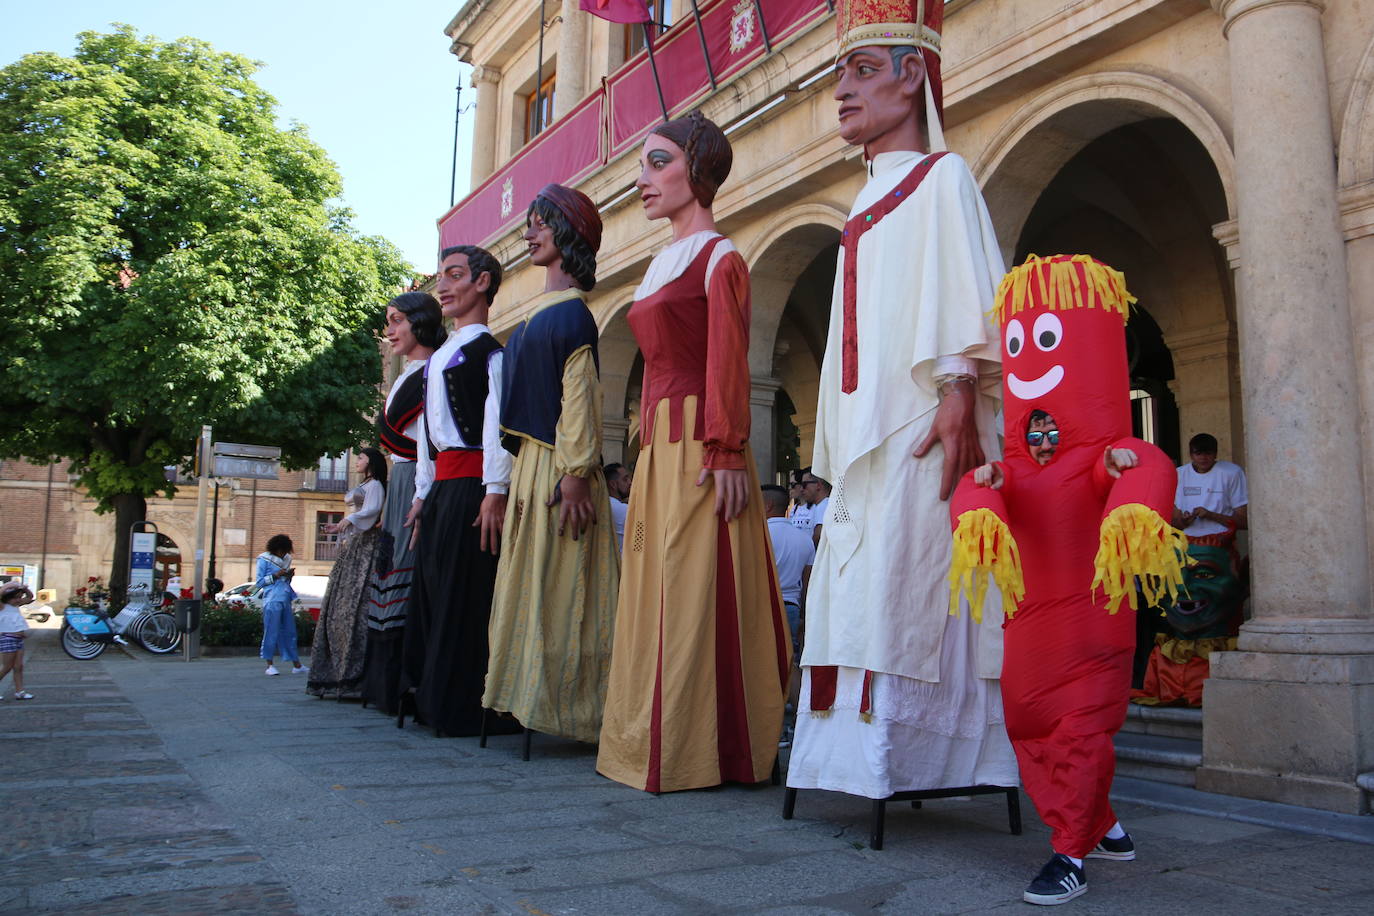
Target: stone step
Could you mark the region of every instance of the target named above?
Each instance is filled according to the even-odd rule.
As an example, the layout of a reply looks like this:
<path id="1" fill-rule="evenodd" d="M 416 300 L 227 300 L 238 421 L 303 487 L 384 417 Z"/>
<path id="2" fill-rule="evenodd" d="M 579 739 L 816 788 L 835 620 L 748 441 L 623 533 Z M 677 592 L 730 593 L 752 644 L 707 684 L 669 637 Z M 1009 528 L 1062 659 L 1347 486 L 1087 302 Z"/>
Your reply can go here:
<path id="1" fill-rule="evenodd" d="M 1115 737 L 1116 761 L 1116 773 L 1120 776 L 1192 787 L 1196 785 L 1196 770 L 1202 763 L 1202 740 L 1146 734 L 1122 732 Z"/>
<path id="2" fill-rule="evenodd" d="M 1127 719 L 1121 730 L 1127 733 L 1151 735 L 1164 737 L 1183 738 L 1201 741 L 1203 733 L 1203 713 L 1201 709 L 1177 707 L 1161 707 L 1143 706 L 1132 703 L 1128 706 Z"/>

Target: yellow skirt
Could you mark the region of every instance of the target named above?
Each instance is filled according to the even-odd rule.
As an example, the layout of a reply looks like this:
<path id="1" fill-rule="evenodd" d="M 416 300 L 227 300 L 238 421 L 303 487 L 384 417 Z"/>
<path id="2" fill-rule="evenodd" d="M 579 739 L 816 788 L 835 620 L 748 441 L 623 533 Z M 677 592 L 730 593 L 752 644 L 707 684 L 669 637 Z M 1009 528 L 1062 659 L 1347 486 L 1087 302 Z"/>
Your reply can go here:
<path id="1" fill-rule="evenodd" d="M 750 783 L 768 779 L 777 754 L 790 662 L 790 636 L 781 599 L 752 456 L 746 451 L 750 491 L 745 513 L 726 525 L 714 514 L 714 487 L 696 485 L 703 461 L 703 443 L 688 438 L 670 443 L 667 407 L 661 404 L 651 443 L 643 449 L 636 469 L 625 528 L 623 566 L 610 677 L 597 766 L 601 774 L 633 787 L 658 792 L 707 787 L 730 781 Z M 683 430 L 695 429 L 696 397 L 685 399 Z"/>
<path id="2" fill-rule="evenodd" d="M 591 494 L 598 520 L 577 540 L 558 534 L 559 506 L 545 506 L 559 481 L 553 449 L 526 439 L 514 462 L 489 629 L 490 653 L 483 706 L 514 715 L 524 726 L 539 732 L 595 743 L 599 734 L 606 691 L 616 604 L 619 563 L 607 489 L 600 468 L 591 477 Z"/>

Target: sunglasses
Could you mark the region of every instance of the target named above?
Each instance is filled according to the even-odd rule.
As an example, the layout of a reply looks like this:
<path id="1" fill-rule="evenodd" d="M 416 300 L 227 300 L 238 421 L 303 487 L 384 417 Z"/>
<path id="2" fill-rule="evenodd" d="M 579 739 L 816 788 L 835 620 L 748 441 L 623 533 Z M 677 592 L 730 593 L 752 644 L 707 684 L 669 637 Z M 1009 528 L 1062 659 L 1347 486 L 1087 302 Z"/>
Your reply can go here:
<path id="1" fill-rule="evenodd" d="M 1052 430 L 1050 431 L 1031 431 L 1026 434 L 1026 441 L 1030 446 L 1037 447 L 1041 445 L 1044 440 L 1048 439 L 1049 446 L 1058 446 L 1060 439 L 1060 434 L 1058 430 Z"/>

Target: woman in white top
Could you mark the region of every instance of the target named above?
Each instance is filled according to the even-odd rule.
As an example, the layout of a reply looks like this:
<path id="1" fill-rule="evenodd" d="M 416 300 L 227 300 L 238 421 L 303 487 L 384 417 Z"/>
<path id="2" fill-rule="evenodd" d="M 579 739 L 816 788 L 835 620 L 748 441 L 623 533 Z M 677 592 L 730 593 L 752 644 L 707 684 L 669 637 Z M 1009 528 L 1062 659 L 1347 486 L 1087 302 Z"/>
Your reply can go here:
<path id="1" fill-rule="evenodd" d="M 359 450 L 354 469 L 362 478 L 362 482 L 344 497 L 351 511 L 338 523 L 325 526 L 325 532 L 341 534 L 343 544 L 330 576 L 313 641 L 311 668 L 306 691 L 320 697 L 331 695 L 339 699 L 360 697 L 364 672 L 367 612 L 370 606 L 371 582 L 380 544 L 380 525 L 388 473 L 387 461 L 379 450 L 370 447 Z"/>

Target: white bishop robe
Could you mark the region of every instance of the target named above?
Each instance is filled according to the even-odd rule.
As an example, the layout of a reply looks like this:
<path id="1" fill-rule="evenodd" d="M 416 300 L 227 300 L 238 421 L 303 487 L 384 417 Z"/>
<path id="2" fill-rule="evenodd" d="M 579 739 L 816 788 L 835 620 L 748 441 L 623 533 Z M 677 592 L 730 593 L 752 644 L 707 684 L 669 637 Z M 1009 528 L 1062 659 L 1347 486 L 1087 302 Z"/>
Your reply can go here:
<path id="1" fill-rule="evenodd" d="M 999 339 L 987 314 L 1005 270 L 987 209 L 975 181 L 961 157 L 949 153 L 933 167 L 917 190 L 860 237 L 857 249 L 857 389 L 848 395 L 841 390 L 845 248 L 839 252 L 828 342 L 821 375 L 813 472 L 834 486 L 807 597 L 803 690 L 788 776 L 789 787 L 833 789 L 878 799 L 899 791 L 980 784 L 1016 785 L 1016 764 L 1004 727 L 997 679 L 1001 665 L 1000 598 L 990 593 L 980 625 L 974 623 L 965 601 L 959 617 L 948 616 L 948 574 L 952 545 L 948 506 L 939 496 L 944 451 L 938 444 L 920 461 L 911 456 L 930 428 L 939 402 L 935 378 L 947 373 L 977 374 L 980 383 L 976 417 L 982 447 L 989 461 L 1001 455 L 994 424 L 1001 388 Z M 854 203 L 851 219 L 887 196 L 925 156 L 918 152 L 881 153 L 871 162 L 869 180 Z M 840 665 L 834 711 L 820 717 L 810 714 L 811 666 Z M 864 670 L 873 671 L 871 723 L 858 716 Z"/>

